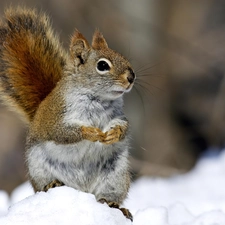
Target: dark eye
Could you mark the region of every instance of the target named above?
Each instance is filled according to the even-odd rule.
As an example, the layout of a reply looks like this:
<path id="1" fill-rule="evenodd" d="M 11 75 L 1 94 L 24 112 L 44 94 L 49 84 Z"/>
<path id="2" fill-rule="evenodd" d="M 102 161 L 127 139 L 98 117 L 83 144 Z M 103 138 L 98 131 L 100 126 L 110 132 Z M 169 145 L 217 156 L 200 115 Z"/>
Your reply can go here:
<path id="1" fill-rule="evenodd" d="M 97 62 L 97 64 L 96 69 L 98 73 L 102 74 L 107 73 L 110 69 L 112 65 L 110 61 L 108 59 L 102 58 Z"/>
<path id="2" fill-rule="evenodd" d="M 102 60 L 97 63 L 97 67 L 99 71 L 108 71 L 110 68 L 107 62 Z"/>

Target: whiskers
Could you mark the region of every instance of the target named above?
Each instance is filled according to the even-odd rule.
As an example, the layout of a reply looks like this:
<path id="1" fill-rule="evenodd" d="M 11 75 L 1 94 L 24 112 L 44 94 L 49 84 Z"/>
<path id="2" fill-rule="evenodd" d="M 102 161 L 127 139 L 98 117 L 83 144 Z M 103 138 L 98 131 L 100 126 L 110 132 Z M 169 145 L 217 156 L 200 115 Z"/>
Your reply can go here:
<path id="1" fill-rule="evenodd" d="M 146 64 L 136 69 L 135 71 L 137 78 L 136 78 L 134 87 L 144 93 L 144 95 L 153 95 L 155 90 L 160 91 L 164 91 L 161 88 L 153 84 L 150 80 L 161 78 L 165 78 L 165 76 L 160 75 L 152 73 L 152 71 L 150 74 L 150 70 L 155 67 L 162 64 L 164 62 L 160 62 L 153 65 Z"/>
<path id="2" fill-rule="evenodd" d="M 144 112 L 146 112 L 146 102 L 149 107 L 151 104 L 151 97 L 155 95 L 155 93 L 161 92 L 165 91 L 161 87 L 157 85 L 158 84 L 160 84 L 160 86 L 163 82 L 156 79 L 164 79 L 165 77 L 166 76 L 159 75 L 152 72 L 153 68 L 160 65 L 165 62 L 160 62 L 152 65 L 153 64 L 150 65 L 149 63 L 141 66 L 140 67 L 135 69 L 136 77 L 136 78 L 133 89 L 134 89 L 140 99 L 141 102 L 143 106 Z M 155 86 L 154 81 L 158 81 L 157 82 Z"/>
<path id="3" fill-rule="evenodd" d="M 163 60 L 165 61 L 158 62 L 154 64 L 150 64 L 148 63 L 138 67 L 138 68 L 135 69 L 135 70 L 138 75 L 138 77 L 152 76 L 163 77 L 163 76 L 156 75 L 152 73 L 150 73 L 150 69 L 151 70 L 156 67 L 163 64 L 167 61 L 169 60 Z"/>

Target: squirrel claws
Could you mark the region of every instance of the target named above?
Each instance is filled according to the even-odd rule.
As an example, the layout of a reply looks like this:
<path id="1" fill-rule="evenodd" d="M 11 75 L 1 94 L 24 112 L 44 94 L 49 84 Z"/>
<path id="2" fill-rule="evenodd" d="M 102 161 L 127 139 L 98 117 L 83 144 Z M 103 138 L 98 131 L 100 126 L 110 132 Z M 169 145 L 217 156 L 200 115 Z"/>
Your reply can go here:
<path id="1" fill-rule="evenodd" d="M 103 204 L 106 203 L 107 203 L 110 208 L 116 208 L 120 210 L 126 218 L 131 220 L 133 223 L 133 217 L 129 210 L 125 208 L 120 208 L 118 203 L 116 202 L 110 202 L 105 199 L 106 198 L 102 198 L 97 201 Z"/>
<path id="2" fill-rule="evenodd" d="M 60 181 L 56 179 L 57 180 L 54 180 L 48 184 L 43 188 L 43 191 L 47 192 L 50 188 L 60 187 L 61 186 L 65 186 L 63 185 L 65 184 Z"/>
<path id="3" fill-rule="evenodd" d="M 105 138 L 102 142 L 102 143 L 107 144 L 112 144 L 117 142 L 121 140 L 122 132 L 122 130 L 120 126 L 118 125 L 108 131 L 106 132 L 105 133 L 106 137 Z"/>
<path id="4" fill-rule="evenodd" d="M 88 127 L 82 126 L 81 129 L 82 133 L 82 137 L 85 139 L 89 140 L 93 142 L 99 141 L 102 142 L 105 138 L 105 133 L 102 132 L 99 128 L 93 127 Z"/>
<path id="5" fill-rule="evenodd" d="M 122 127 L 118 125 L 112 128 L 108 131 L 104 133 L 98 128 L 94 127 L 87 127 L 83 126 L 81 127 L 82 135 L 83 138 L 91 141 L 94 142 L 98 141 L 105 144 L 113 144 L 121 140 L 122 135 L 123 133 L 121 128 Z"/>

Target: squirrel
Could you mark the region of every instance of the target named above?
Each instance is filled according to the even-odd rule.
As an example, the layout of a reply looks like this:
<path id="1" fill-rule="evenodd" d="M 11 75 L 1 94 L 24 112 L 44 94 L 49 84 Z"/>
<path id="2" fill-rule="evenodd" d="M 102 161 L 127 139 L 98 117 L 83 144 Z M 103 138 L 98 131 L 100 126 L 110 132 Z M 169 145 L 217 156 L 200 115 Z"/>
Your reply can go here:
<path id="1" fill-rule="evenodd" d="M 28 126 L 28 131 L 26 140 L 25 159 L 29 179 L 35 192 L 46 191 L 50 188 L 65 185 L 86 192 L 94 194 L 98 202 L 106 203 L 111 207 L 120 209 L 126 217 L 132 220 L 132 216 L 128 209 L 119 207 L 126 197 L 130 186 L 130 178 L 128 157 L 129 139 L 129 124 L 123 112 L 123 95 L 132 89 L 135 79 L 135 74 L 131 65 L 125 57 L 109 48 L 103 35 L 97 29 L 94 33 L 91 45 L 77 29 L 72 36 L 68 53 L 61 45 L 58 36 L 54 33 L 47 15 L 34 9 L 18 8 L 10 8 L 5 11 L 5 18 L 0 24 L 0 101 L 11 110 L 17 113 Z"/>

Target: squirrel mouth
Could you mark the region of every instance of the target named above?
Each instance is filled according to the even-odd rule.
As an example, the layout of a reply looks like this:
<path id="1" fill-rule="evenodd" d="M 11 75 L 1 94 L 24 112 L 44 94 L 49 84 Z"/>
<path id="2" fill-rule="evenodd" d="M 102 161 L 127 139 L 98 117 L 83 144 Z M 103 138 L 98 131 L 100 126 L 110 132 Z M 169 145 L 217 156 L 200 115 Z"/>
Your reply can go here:
<path id="1" fill-rule="evenodd" d="M 123 91 L 112 91 L 112 93 L 117 95 L 121 95 L 125 92 Z"/>
<path id="2" fill-rule="evenodd" d="M 130 85 L 129 87 L 124 90 L 115 90 L 111 91 L 112 94 L 117 95 L 121 95 L 130 91 L 131 90 L 133 85 Z"/>
<path id="3" fill-rule="evenodd" d="M 117 91 L 116 89 L 110 91 L 111 94 L 114 95 L 118 96 L 123 95 L 123 94 L 128 92 L 132 89 L 133 85 L 134 84 L 130 84 L 128 87 L 120 88 L 119 87 Z"/>

